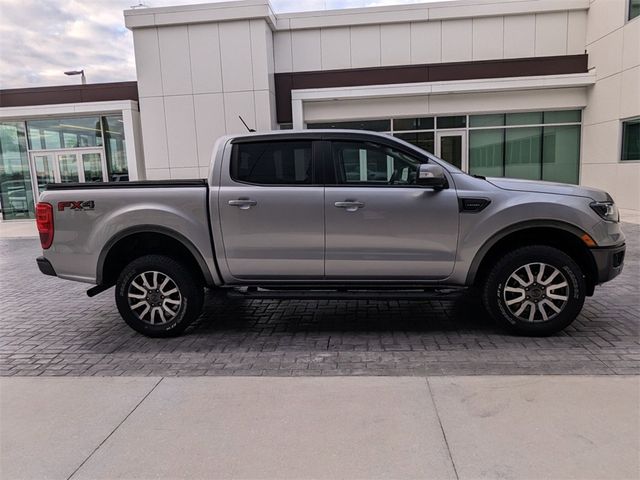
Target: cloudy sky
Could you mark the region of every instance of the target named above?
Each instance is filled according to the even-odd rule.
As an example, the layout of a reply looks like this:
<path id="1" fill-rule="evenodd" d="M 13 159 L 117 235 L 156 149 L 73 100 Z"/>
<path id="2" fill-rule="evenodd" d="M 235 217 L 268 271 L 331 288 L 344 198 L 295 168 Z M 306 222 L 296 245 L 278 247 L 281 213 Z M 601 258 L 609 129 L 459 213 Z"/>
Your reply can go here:
<path id="1" fill-rule="evenodd" d="M 89 83 L 132 80 L 136 78 L 131 32 L 124 27 L 123 10 L 137 4 L 141 0 L 0 0 L 0 88 L 12 88 L 79 83 L 78 77 L 66 77 L 62 71 L 84 68 Z M 276 12 L 328 9 L 425 2 L 430 0 L 270 0 Z M 143 4 L 153 7 L 181 4 L 209 3 L 213 0 L 142 0 Z"/>

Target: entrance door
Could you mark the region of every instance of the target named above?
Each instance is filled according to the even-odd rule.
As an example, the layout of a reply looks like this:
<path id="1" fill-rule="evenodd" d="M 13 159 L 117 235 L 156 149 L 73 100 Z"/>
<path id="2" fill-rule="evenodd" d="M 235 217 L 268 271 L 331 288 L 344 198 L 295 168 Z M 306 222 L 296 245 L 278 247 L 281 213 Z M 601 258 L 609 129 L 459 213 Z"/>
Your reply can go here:
<path id="1" fill-rule="evenodd" d="M 436 135 L 436 155 L 451 164 L 462 170 L 467 171 L 467 159 L 466 136 L 466 131 L 462 130 L 447 130 L 445 131 L 438 131 Z"/>
<path id="2" fill-rule="evenodd" d="M 30 167 L 34 184 L 33 189 L 36 194 L 36 202 L 48 183 L 59 183 L 107 181 L 105 160 L 102 149 L 70 149 L 55 151 L 36 151 L 30 153 Z"/>

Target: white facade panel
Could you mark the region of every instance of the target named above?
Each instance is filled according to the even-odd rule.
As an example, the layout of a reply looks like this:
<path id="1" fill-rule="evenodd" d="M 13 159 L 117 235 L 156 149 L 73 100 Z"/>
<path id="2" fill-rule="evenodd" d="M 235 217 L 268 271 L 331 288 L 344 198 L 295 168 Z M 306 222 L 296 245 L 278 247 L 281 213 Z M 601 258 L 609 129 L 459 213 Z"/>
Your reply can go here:
<path id="1" fill-rule="evenodd" d="M 364 67 L 373 67 L 381 65 L 380 30 L 380 25 L 373 25 L 371 26 L 355 26 L 350 28 L 351 38 L 351 64 L 353 68 Z"/>
<path id="2" fill-rule="evenodd" d="M 253 89 L 253 69 L 250 59 L 252 58 L 251 49 L 251 38 L 250 21 L 242 21 L 224 22 L 219 24 L 219 28 L 223 85 L 224 92 L 249 91 Z"/>
<path id="3" fill-rule="evenodd" d="M 255 105 L 254 98 L 254 92 L 249 91 L 247 92 L 240 92 L 224 93 L 225 115 L 225 126 L 227 134 L 236 134 L 246 132 L 246 128 L 238 117 L 241 116 L 248 125 L 253 129 L 252 125 L 256 125 Z"/>
<path id="4" fill-rule="evenodd" d="M 623 35 L 622 68 L 625 70 L 640 65 L 640 21 L 636 18 L 634 21 L 627 23 L 623 29 Z"/>
<path id="5" fill-rule="evenodd" d="M 217 138 L 226 134 L 224 101 L 222 92 L 214 94 L 204 94 L 194 96 L 194 109 L 198 157 L 198 166 L 206 166 L 209 164 L 213 146 Z"/>
<path id="6" fill-rule="evenodd" d="M 640 115 L 640 65 L 623 71 L 621 75 L 620 102 L 620 109 L 619 114 L 620 118 L 628 118 L 638 116 Z"/>
<path id="7" fill-rule="evenodd" d="M 472 60 L 473 43 L 472 26 L 472 19 L 463 19 L 461 20 L 448 20 L 442 22 L 442 62 L 455 62 Z"/>
<path id="8" fill-rule="evenodd" d="M 293 70 L 298 71 L 320 70 L 322 66 L 321 53 L 321 38 L 319 29 L 313 29 L 311 30 L 304 30 L 294 31 L 291 33 L 292 39 L 292 48 Z"/>
<path id="9" fill-rule="evenodd" d="M 568 11 L 567 36 L 567 54 L 570 55 L 580 54 L 584 53 L 586 41 L 587 11 Z"/>
<path id="10" fill-rule="evenodd" d="M 179 96 L 169 96 L 164 98 L 165 106 L 167 137 L 167 143 L 169 159 L 169 167 L 172 169 L 182 167 L 190 167 L 198 164 L 198 157 L 196 137 L 196 130 L 194 108 L 192 95 L 181 95 Z"/>
<path id="11" fill-rule="evenodd" d="M 436 63 L 440 62 L 442 58 L 441 53 L 442 36 L 441 31 L 441 21 L 431 21 L 429 22 L 413 22 L 410 24 L 411 30 L 411 63 L 415 64 Z"/>
<path id="12" fill-rule="evenodd" d="M 160 54 L 158 38 L 158 33 L 156 28 L 142 28 L 133 31 L 134 47 L 138 84 L 139 97 L 158 96 L 163 95 L 162 81 L 162 77 L 160 65 Z"/>
<path id="13" fill-rule="evenodd" d="M 321 66 L 322 70 L 337 69 L 351 68 L 351 51 L 350 32 L 349 27 L 338 27 L 336 28 L 323 28 L 321 31 Z"/>
<path id="14" fill-rule="evenodd" d="M 160 61 L 162 76 L 163 91 L 164 95 L 180 95 L 192 93 L 191 70 L 189 51 L 189 47 L 188 26 L 170 26 L 158 30 L 158 34 L 160 54 Z"/>
<path id="15" fill-rule="evenodd" d="M 273 32 L 274 53 L 275 67 L 275 72 L 289 72 L 293 70 L 291 35 L 291 31 L 285 30 L 287 31 Z"/>
<path id="16" fill-rule="evenodd" d="M 473 19 L 472 29 L 473 33 L 472 47 L 473 51 L 473 60 L 501 59 L 504 55 L 504 17 L 483 17 Z"/>
<path id="17" fill-rule="evenodd" d="M 169 161 L 167 145 L 167 132 L 165 118 L 164 97 L 146 97 L 139 100 L 142 125 L 142 135 L 144 150 L 146 169 L 165 168 L 169 168 Z"/>
<path id="18" fill-rule="evenodd" d="M 517 58 L 530 57 L 534 56 L 535 50 L 535 15 L 524 15 L 508 16 L 504 17 L 504 58 Z"/>
<path id="19" fill-rule="evenodd" d="M 406 65 L 411 63 L 411 23 L 400 23 L 398 24 L 381 25 L 380 36 L 381 34 L 381 65 Z"/>
<path id="20" fill-rule="evenodd" d="M 252 90 L 268 90 L 270 87 L 269 76 L 273 73 L 272 61 L 272 50 L 267 48 L 267 33 L 271 38 L 271 31 L 267 26 L 266 22 L 262 19 L 250 20 L 251 50 L 251 56 L 253 83 Z"/>
<path id="21" fill-rule="evenodd" d="M 189 36 L 189 47 L 193 93 L 197 94 L 204 93 L 209 93 L 222 92 L 222 72 L 220 54 L 219 31 L 217 24 L 197 24 L 188 26 Z"/>
<path id="22" fill-rule="evenodd" d="M 596 72 L 598 80 L 611 76 L 612 74 L 619 73 L 622 69 L 623 35 L 622 29 L 615 31 L 587 47 L 589 68 L 594 68 Z"/>
<path id="23" fill-rule="evenodd" d="M 565 55 L 567 51 L 567 43 L 568 19 L 567 12 L 556 12 L 550 13 L 536 14 L 535 20 L 536 24 L 535 51 L 535 56 L 544 56 Z"/>

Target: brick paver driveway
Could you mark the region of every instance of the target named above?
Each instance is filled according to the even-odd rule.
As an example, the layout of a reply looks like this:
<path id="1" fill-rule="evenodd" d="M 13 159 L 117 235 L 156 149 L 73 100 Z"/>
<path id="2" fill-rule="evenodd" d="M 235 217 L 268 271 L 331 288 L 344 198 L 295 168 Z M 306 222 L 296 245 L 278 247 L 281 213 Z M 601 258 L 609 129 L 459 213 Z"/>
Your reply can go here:
<path id="1" fill-rule="evenodd" d="M 424 302 L 386 301 L 277 301 L 229 299 L 209 294 L 202 318 L 181 337 L 172 339 L 149 339 L 130 330 L 121 320 L 115 306 L 112 290 L 90 300 L 84 293 L 88 286 L 40 275 L 33 259 L 40 253 L 37 239 L 0 240 L 0 374 L 5 375 L 358 375 L 519 374 L 617 374 L 640 373 L 640 226 L 624 224 L 629 246 L 624 274 L 598 289 L 595 296 L 587 299 L 583 312 L 570 328 L 556 336 L 542 339 L 511 336 L 497 329 L 482 311 L 477 300 L 468 294 L 457 300 Z"/>

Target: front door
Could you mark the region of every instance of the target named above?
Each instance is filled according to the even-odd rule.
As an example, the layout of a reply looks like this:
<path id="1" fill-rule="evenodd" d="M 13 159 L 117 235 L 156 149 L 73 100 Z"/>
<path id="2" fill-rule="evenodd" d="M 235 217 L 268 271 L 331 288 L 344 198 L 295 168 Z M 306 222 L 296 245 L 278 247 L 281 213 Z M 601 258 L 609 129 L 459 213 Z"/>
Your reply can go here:
<path id="1" fill-rule="evenodd" d="M 298 139 L 289 141 L 243 142 L 232 145 L 231 154 L 226 156 L 222 166 L 220 190 L 218 196 L 218 211 L 228 274 L 237 279 L 285 280 L 300 279 L 314 280 L 321 279 L 324 274 L 324 223 L 323 208 L 324 188 L 316 178 L 312 151 L 313 144 L 312 140 Z"/>
<path id="2" fill-rule="evenodd" d="M 466 136 L 466 131 L 462 130 L 445 130 L 443 131 L 438 131 L 436 135 L 436 156 L 444 160 L 462 170 L 467 171 L 467 159 Z"/>
<path id="3" fill-rule="evenodd" d="M 30 155 L 30 165 L 37 202 L 47 183 L 91 182 L 107 181 L 106 172 L 106 166 L 102 149 L 69 149 L 65 150 L 33 151 Z"/>
<path id="4" fill-rule="evenodd" d="M 333 141 L 331 147 L 336 179 L 334 185 L 327 185 L 325 196 L 326 234 L 326 256 L 325 267 L 327 279 L 375 280 L 380 279 L 413 280 L 439 280 L 449 276 L 454 268 L 458 231 L 458 205 L 456 191 L 452 188 L 438 190 L 415 185 L 418 164 L 428 161 L 387 146 L 369 142 Z"/>

